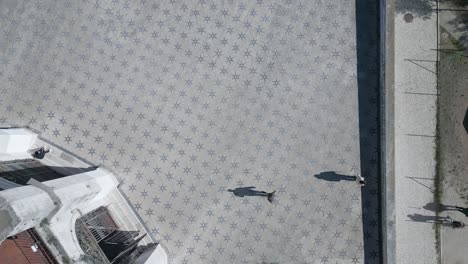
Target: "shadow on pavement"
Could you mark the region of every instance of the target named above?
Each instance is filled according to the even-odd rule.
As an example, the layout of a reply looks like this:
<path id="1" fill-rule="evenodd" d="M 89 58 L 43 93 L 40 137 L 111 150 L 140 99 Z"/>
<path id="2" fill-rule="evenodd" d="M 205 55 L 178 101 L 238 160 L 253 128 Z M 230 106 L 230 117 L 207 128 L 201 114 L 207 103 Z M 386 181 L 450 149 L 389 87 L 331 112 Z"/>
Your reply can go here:
<path id="1" fill-rule="evenodd" d="M 364 252 L 364 263 L 382 263 L 381 225 L 380 166 L 379 162 L 380 158 L 380 127 L 379 123 L 380 115 L 379 109 L 380 103 L 379 42 L 380 38 L 379 31 L 379 1 L 363 0 L 356 0 L 355 12 L 356 18 L 357 79 L 358 91 L 360 146 L 360 162 L 361 174 L 366 180 L 366 186 L 361 188 L 362 216 Z"/>
<path id="2" fill-rule="evenodd" d="M 32 178 L 40 182 L 52 180 L 64 177 L 78 174 L 82 173 L 96 170 L 96 167 L 81 168 L 71 167 L 47 166 L 37 166 L 35 167 L 25 168 L 21 169 L 1 171 L 0 173 L 0 177 L 14 183 L 21 185 L 27 185 L 28 181 Z"/>
<path id="3" fill-rule="evenodd" d="M 442 225 L 446 226 L 450 226 L 452 225 L 452 221 L 450 217 L 440 217 L 433 215 L 427 215 L 415 214 L 411 214 L 413 215 L 408 215 L 408 219 L 409 217 L 411 221 L 425 223 L 429 223 L 433 224 L 433 223 Z"/>
<path id="4" fill-rule="evenodd" d="M 251 186 L 249 187 L 239 187 L 233 190 L 232 189 L 228 189 L 228 191 L 233 193 L 234 195 L 239 197 L 250 196 L 268 196 L 268 193 L 264 191 L 261 191 L 253 190 L 257 187 Z"/>
<path id="5" fill-rule="evenodd" d="M 449 205 L 439 204 L 435 202 L 431 202 L 422 207 L 427 210 L 435 212 L 440 211 L 438 212 L 447 211 L 459 211 L 465 209 L 464 207 Z"/>
<path id="6" fill-rule="evenodd" d="M 416 16 L 425 19 L 429 19 L 432 14 L 433 10 L 433 6 L 434 0 L 406 0 L 404 1 L 397 1 L 395 6 L 396 10 L 394 10 L 398 13 L 402 14 L 411 13 Z"/>
<path id="7" fill-rule="evenodd" d="M 326 171 L 328 172 L 323 172 L 319 174 L 314 175 L 315 178 L 327 181 L 337 182 L 340 181 L 356 181 L 356 176 L 351 176 L 338 174 L 333 171 Z"/>

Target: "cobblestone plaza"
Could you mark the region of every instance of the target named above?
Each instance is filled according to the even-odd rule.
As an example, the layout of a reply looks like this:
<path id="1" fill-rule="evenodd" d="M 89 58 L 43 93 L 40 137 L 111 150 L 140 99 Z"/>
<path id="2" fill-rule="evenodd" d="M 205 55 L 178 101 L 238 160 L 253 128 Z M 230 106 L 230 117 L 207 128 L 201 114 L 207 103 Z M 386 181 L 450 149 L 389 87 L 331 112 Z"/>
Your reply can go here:
<path id="1" fill-rule="evenodd" d="M 378 60 L 378 20 L 376 2 L 366 0 L 256 1 L 213 0 L 181 1 L 118 0 L 100 1 L 7 0 L 0 3 L 0 125 L 27 125 L 41 132 L 41 136 L 81 156 L 114 172 L 122 182 L 122 188 L 154 236 L 168 251 L 172 263 L 380 263 L 378 153 Z M 276 192 L 276 199 L 270 204 L 265 197 L 251 196 L 238 197 L 227 190 L 253 186 L 257 191 Z M 360 174 L 366 178 L 367 184 L 362 188 L 348 177 Z"/>

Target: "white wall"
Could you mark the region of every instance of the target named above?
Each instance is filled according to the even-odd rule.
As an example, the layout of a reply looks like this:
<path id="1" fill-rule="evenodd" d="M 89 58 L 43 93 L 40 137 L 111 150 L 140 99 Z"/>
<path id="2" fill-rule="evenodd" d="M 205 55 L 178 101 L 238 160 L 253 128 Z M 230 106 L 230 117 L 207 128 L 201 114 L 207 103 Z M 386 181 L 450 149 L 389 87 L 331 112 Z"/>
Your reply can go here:
<path id="1" fill-rule="evenodd" d="M 23 128 L 11 128 L 9 129 L 0 129 L 0 154 L 19 153 L 26 153 L 30 149 L 37 137 L 35 133 Z"/>
<path id="2" fill-rule="evenodd" d="M 101 168 L 95 170 L 46 182 L 47 186 L 54 188 L 55 194 L 59 197 L 62 202 L 63 206 L 50 221 L 49 227 L 70 258 L 76 261 L 83 253 L 76 238 L 75 227 L 76 220 L 85 214 L 103 205 L 104 199 L 111 191 L 117 187 L 117 181 L 111 172 Z"/>
<path id="3" fill-rule="evenodd" d="M 39 224 L 55 207 L 54 203 L 47 193 L 33 186 L 23 186 L 21 187 L 5 190 L 0 192 L 0 210 L 4 210 L 8 211 L 12 219 L 12 221 L 8 228 L 0 231 L 0 240 L 35 226 Z"/>

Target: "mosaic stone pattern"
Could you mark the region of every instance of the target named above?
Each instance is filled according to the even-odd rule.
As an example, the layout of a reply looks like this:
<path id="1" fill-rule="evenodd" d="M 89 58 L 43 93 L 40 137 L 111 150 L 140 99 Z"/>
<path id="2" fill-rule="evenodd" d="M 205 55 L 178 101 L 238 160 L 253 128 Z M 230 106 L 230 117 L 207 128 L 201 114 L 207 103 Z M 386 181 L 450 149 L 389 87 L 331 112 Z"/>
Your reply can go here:
<path id="1" fill-rule="evenodd" d="M 40 131 L 42 136 L 87 159 L 114 171 L 123 182 L 123 189 L 157 240 L 169 250 L 171 263 L 379 263 L 378 130 L 378 34 L 377 7 L 370 1 L 331 0 L 293 1 L 233 1 L 120 0 L 98 1 L 9 0 L 0 2 L 0 125 L 27 125 Z M 251 186 L 260 191 L 277 191 L 273 204 L 260 195 L 239 197 L 227 190 Z M 345 178 L 360 173 L 368 180 L 364 188 Z M 314 175 L 333 175 L 334 179 L 320 179 Z"/>

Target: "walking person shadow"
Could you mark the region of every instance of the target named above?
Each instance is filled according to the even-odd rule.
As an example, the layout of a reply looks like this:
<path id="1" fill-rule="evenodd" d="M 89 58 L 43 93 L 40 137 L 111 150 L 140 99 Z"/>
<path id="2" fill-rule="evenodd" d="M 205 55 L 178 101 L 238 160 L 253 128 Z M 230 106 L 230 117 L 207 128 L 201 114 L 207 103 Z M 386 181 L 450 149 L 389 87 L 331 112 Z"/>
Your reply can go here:
<path id="1" fill-rule="evenodd" d="M 260 196 L 267 197 L 268 200 L 271 204 L 273 201 L 274 195 L 276 191 L 271 192 L 269 193 L 264 191 L 252 190 L 256 188 L 257 187 L 251 186 L 249 187 L 239 187 L 233 190 L 232 189 L 228 189 L 228 191 L 233 193 L 234 195 L 239 197 L 252 196 Z"/>
<path id="2" fill-rule="evenodd" d="M 318 179 L 335 182 L 342 181 L 356 181 L 357 176 L 350 176 L 346 175 L 338 174 L 333 171 L 328 171 L 326 172 L 322 172 L 313 176 L 317 178 Z"/>
<path id="3" fill-rule="evenodd" d="M 407 215 L 411 220 L 412 221 L 417 222 L 428 223 L 432 223 L 449 226 L 450 225 L 452 224 L 451 218 L 448 216 L 443 217 L 439 216 L 431 215 L 411 214 L 413 215 Z"/>
<path id="4" fill-rule="evenodd" d="M 440 216 L 430 215 L 413 214 L 407 216 L 412 220 L 410 221 L 425 223 L 437 224 L 443 226 L 451 227 L 455 229 L 459 228 L 463 228 L 466 226 L 465 223 L 453 219 L 449 216 Z"/>
<path id="5" fill-rule="evenodd" d="M 436 212 L 437 211 L 458 211 L 462 213 L 466 216 L 468 217 L 468 206 L 467 208 L 458 206 L 448 205 L 440 204 L 433 202 L 431 203 L 429 203 L 422 207 L 424 208 L 424 209 Z"/>

